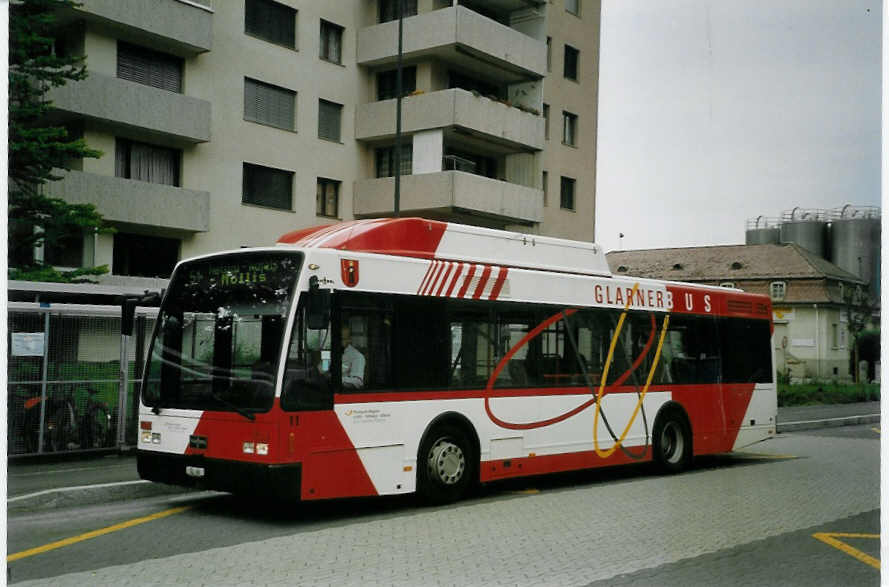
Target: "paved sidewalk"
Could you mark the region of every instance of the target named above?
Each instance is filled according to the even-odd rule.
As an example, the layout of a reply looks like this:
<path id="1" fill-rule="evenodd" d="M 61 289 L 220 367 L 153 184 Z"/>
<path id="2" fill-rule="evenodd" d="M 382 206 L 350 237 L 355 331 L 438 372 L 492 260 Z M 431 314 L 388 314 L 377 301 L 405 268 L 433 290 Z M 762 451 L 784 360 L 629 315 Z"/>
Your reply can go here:
<path id="1" fill-rule="evenodd" d="M 79 505 L 181 492 L 192 490 L 139 480 L 135 456 L 130 454 L 88 459 L 73 458 L 69 461 L 53 463 L 10 462 L 7 473 L 7 513 L 16 511 L 60 508 L 75 504 Z M 778 408 L 778 433 L 807 429 L 879 422 L 880 402 L 865 402 L 851 404 Z"/>

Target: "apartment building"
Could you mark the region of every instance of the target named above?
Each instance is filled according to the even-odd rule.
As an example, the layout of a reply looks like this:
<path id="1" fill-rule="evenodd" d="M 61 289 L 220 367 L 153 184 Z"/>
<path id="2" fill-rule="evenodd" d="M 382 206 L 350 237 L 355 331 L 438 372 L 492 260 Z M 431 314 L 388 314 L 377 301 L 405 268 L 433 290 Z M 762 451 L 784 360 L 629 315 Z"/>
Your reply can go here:
<path id="1" fill-rule="evenodd" d="M 392 216 L 396 164 L 401 172 L 400 213 L 583 240 L 594 240 L 596 138 L 600 0 L 404 0 L 403 45 L 402 153 L 396 162 L 396 66 L 399 39 L 395 0 L 83 0 L 81 5 L 59 14 L 56 50 L 87 55 L 88 79 L 51 90 L 55 120 L 105 154 L 100 158 L 72 162 L 72 171 L 46 189 L 70 202 L 92 202 L 117 229 L 114 235 L 89 235 L 61 251 L 46 251 L 46 260 L 61 266 L 108 264 L 114 276 L 167 277 L 178 259 L 220 250 L 273 244 L 279 235 L 298 228 L 358 218 Z"/>

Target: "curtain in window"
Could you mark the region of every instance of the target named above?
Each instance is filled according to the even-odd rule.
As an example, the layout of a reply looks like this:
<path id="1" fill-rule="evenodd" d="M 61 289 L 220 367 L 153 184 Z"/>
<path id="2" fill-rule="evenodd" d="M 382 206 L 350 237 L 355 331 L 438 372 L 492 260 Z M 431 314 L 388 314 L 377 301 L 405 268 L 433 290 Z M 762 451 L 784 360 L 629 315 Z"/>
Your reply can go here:
<path id="1" fill-rule="evenodd" d="M 341 56 L 342 28 L 336 25 L 322 21 L 321 24 L 321 43 L 320 54 L 322 58 L 337 63 L 341 63 Z"/>
<path id="2" fill-rule="evenodd" d="M 171 149 L 122 139 L 118 139 L 116 145 L 115 176 L 153 183 L 177 186 L 179 182 L 179 151 Z"/>

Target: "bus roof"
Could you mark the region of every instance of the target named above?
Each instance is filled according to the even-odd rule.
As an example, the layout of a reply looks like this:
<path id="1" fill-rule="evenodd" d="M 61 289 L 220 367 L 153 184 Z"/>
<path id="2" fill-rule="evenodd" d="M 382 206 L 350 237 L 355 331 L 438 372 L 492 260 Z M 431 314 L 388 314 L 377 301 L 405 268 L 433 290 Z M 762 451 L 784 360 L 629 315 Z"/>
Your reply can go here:
<path id="1" fill-rule="evenodd" d="M 597 244 L 417 218 L 358 220 L 297 230 L 281 236 L 278 241 L 279 245 L 307 248 L 325 248 L 417 258 L 463 261 L 532 269 L 589 275 L 612 276 L 604 253 Z"/>

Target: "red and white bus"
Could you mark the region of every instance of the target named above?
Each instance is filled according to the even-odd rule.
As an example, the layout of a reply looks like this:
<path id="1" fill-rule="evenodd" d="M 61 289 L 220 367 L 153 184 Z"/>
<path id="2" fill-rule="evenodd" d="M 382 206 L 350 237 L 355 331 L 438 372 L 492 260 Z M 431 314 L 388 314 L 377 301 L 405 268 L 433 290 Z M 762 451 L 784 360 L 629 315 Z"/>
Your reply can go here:
<path id="1" fill-rule="evenodd" d="M 237 250 L 183 261 L 175 269 L 161 306 L 141 389 L 138 469 L 142 479 L 235 492 L 258 492 L 306 500 L 418 492 L 435 502 L 459 499 L 471 484 L 499 479 L 654 460 L 668 471 L 681 471 L 695 455 L 727 452 L 774 436 L 777 412 L 770 299 L 737 290 L 611 275 L 601 248 L 593 244 L 413 218 L 356 221 L 298 231 L 282 236 L 276 247 Z"/>

